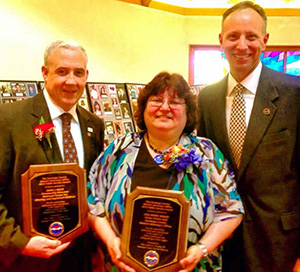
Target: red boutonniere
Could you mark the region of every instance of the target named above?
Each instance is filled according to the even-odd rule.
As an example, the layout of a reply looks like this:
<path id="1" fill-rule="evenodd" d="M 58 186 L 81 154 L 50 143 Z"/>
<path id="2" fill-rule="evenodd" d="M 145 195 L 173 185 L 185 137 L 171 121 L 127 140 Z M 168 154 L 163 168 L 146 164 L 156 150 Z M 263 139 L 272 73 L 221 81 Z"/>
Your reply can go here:
<path id="1" fill-rule="evenodd" d="M 50 149 L 52 149 L 52 145 L 50 139 L 50 133 L 54 133 L 55 131 L 55 125 L 54 127 L 53 123 L 45 123 L 43 116 L 40 118 L 39 125 L 34 128 L 34 133 L 36 137 L 39 141 L 42 141 L 44 136 L 46 139 L 50 147 Z"/>

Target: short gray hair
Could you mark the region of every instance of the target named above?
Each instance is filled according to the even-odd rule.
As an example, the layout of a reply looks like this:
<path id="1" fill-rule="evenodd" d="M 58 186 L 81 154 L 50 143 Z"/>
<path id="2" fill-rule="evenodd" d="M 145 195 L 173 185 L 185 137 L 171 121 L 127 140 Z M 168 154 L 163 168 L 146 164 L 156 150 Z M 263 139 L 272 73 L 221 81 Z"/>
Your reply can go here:
<path id="1" fill-rule="evenodd" d="M 49 57 L 54 49 L 58 48 L 73 49 L 79 49 L 86 57 L 87 60 L 87 55 L 86 51 L 81 45 L 74 41 L 66 41 L 58 40 L 51 43 L 51 44 L 47 46 L 45 51 L 44 54 L 44 65 L 47 66 L 49 65 Z"/>

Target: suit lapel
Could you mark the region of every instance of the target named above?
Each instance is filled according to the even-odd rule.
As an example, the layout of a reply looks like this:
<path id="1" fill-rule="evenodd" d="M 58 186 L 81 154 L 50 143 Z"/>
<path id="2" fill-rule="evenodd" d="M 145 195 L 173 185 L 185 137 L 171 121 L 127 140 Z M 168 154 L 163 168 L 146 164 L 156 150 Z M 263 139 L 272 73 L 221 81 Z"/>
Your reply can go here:
<path id="1" fill-rule="evenodd" d="M 94 133 L 92 123 L 91 125 L 89 117 L 86 113 L 81 107 L 77 106 L 77 112 L 80 124 L 80 126 L 82 137 L 83 144 L 84 150 L 84 168 L 86 168 L 89 164 L 89 158 L 91 157 L 90 152 L 90 147 L 92 146 L 92 142 L 94 138 Z"/>
<path id="2" fill-rule="evenodd" d="M 238 172 L 238 179 L 241 177 L 246 167 L 250 161 L 254 153 L 262 139 L 265 133 L 275 114 L 277 109 L 273 102 L 279 96 L 277 91 L 272 83 L 272 79 L 269 73 L 268 69 L 263 66 L 263 67 L 255 99 L 247 131 L 246 137 L 244 143 L 242 155 L 240 168 Z"/>
<path id="3" fill-rule="evenodd" d="M 51 123 L 52 121 L 44 96 L 42 93 L 40 93 L 31 99 L 32 103 L 31 104 L 32 126 L 33 130 L 38 124 L 42 116 L 44 119 L 45 123 Z M 63 162 L 62 158 L 56 137 L 54 133 L 51 133 L 50 139 L 52 146 L 52 150 L 50 147 L 46 139 L 41 140 L 41 145 L 50 164 L 51 163 L 58 163 Z"/>
<path id="4" fill-rule="evenodd" d="M 212 99 L 213 103 L 210 106 L 209 112 L 214 112 L 211 117 L 212 121 L 212 127 L 216 128 L 215 135 L 218 146 L 221 150 L 226 158 L 230 161 L 234 161 L 231 151 L 226 123 L 226 103 L 227 87 L 228 77 L 224 77 L 212 92 L 214 93 L 214 98 Z"/>

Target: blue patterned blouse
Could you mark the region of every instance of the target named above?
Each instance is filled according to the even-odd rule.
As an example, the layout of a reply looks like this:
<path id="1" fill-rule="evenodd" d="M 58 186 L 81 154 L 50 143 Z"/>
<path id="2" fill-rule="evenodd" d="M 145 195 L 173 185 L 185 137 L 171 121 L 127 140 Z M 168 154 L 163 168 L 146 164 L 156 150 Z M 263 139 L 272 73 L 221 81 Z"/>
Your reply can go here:
<path id="1" fill-rule="evenodd" d="M 190 201 L 189 227 L 188 240 L 189 244 L 194 244 L 198 242 L 208 228 L 212 223 L 222 221 L 239 216 L 244 212 L 240 197 L 237 193 L 233 170 L 229 169 L 228 162 L 224 157 L 221 151 L 209 140 L 205 138 L 196 137 L 192 135 L 183 135 L 179 142 L 183 147 L 187 147 L 192 144 L 197 149 L 195 153 L 200 155 L 203 160 L 191 166 L 192 171 L 183 170 L 179 171 L 174 168 L 176 172 L 177 181 L 171 190 L 180 190 L 180 184 L 183 183 L 183 189 L 185 197 Z M 143 139 L 143 135 L 137 134 L 127 134 L 118 138 L 114 141 L 99 155 L 91 169 L 89 176 L 88 191 L 89 189 L 88 201 L 90 212 L 95 215 L 107 218 L 116 234 L 120 236 L 125 208 L 125 198 L 130 193 L 132 176 L 137 155 Z M 200 260 L 199 264 L 195 267 L 195 271 L 220 271 L 221 264 L 220 247 L 214 251 L 206 258 Z"/>

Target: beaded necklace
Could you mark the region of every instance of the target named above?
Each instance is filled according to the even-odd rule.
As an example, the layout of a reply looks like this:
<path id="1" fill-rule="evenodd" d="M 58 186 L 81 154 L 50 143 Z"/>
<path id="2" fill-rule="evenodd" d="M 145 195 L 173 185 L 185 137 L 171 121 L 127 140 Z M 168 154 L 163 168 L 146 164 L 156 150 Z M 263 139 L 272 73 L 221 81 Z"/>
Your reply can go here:
<path id="1" fill-rule="evenodd" d="M 154 151 L 155 153 L 160 154 L 159 157 L 161 157 L 160 155 L 164 156 L 171 152 L 173 148 L 174 147 L 172 147 L 166 151 L 162 151 L 158 150 L 151 145 L 148 133 L 147 134 L 147 139 L 150 149 Z M 178 144 L 180 140 L 180 138 L 179 138 L 175 145 L 179 145 Z M 154 160 L 156 161 L 155 157 Z M 157 154 L 156 158 L 158 156 Z"/>

